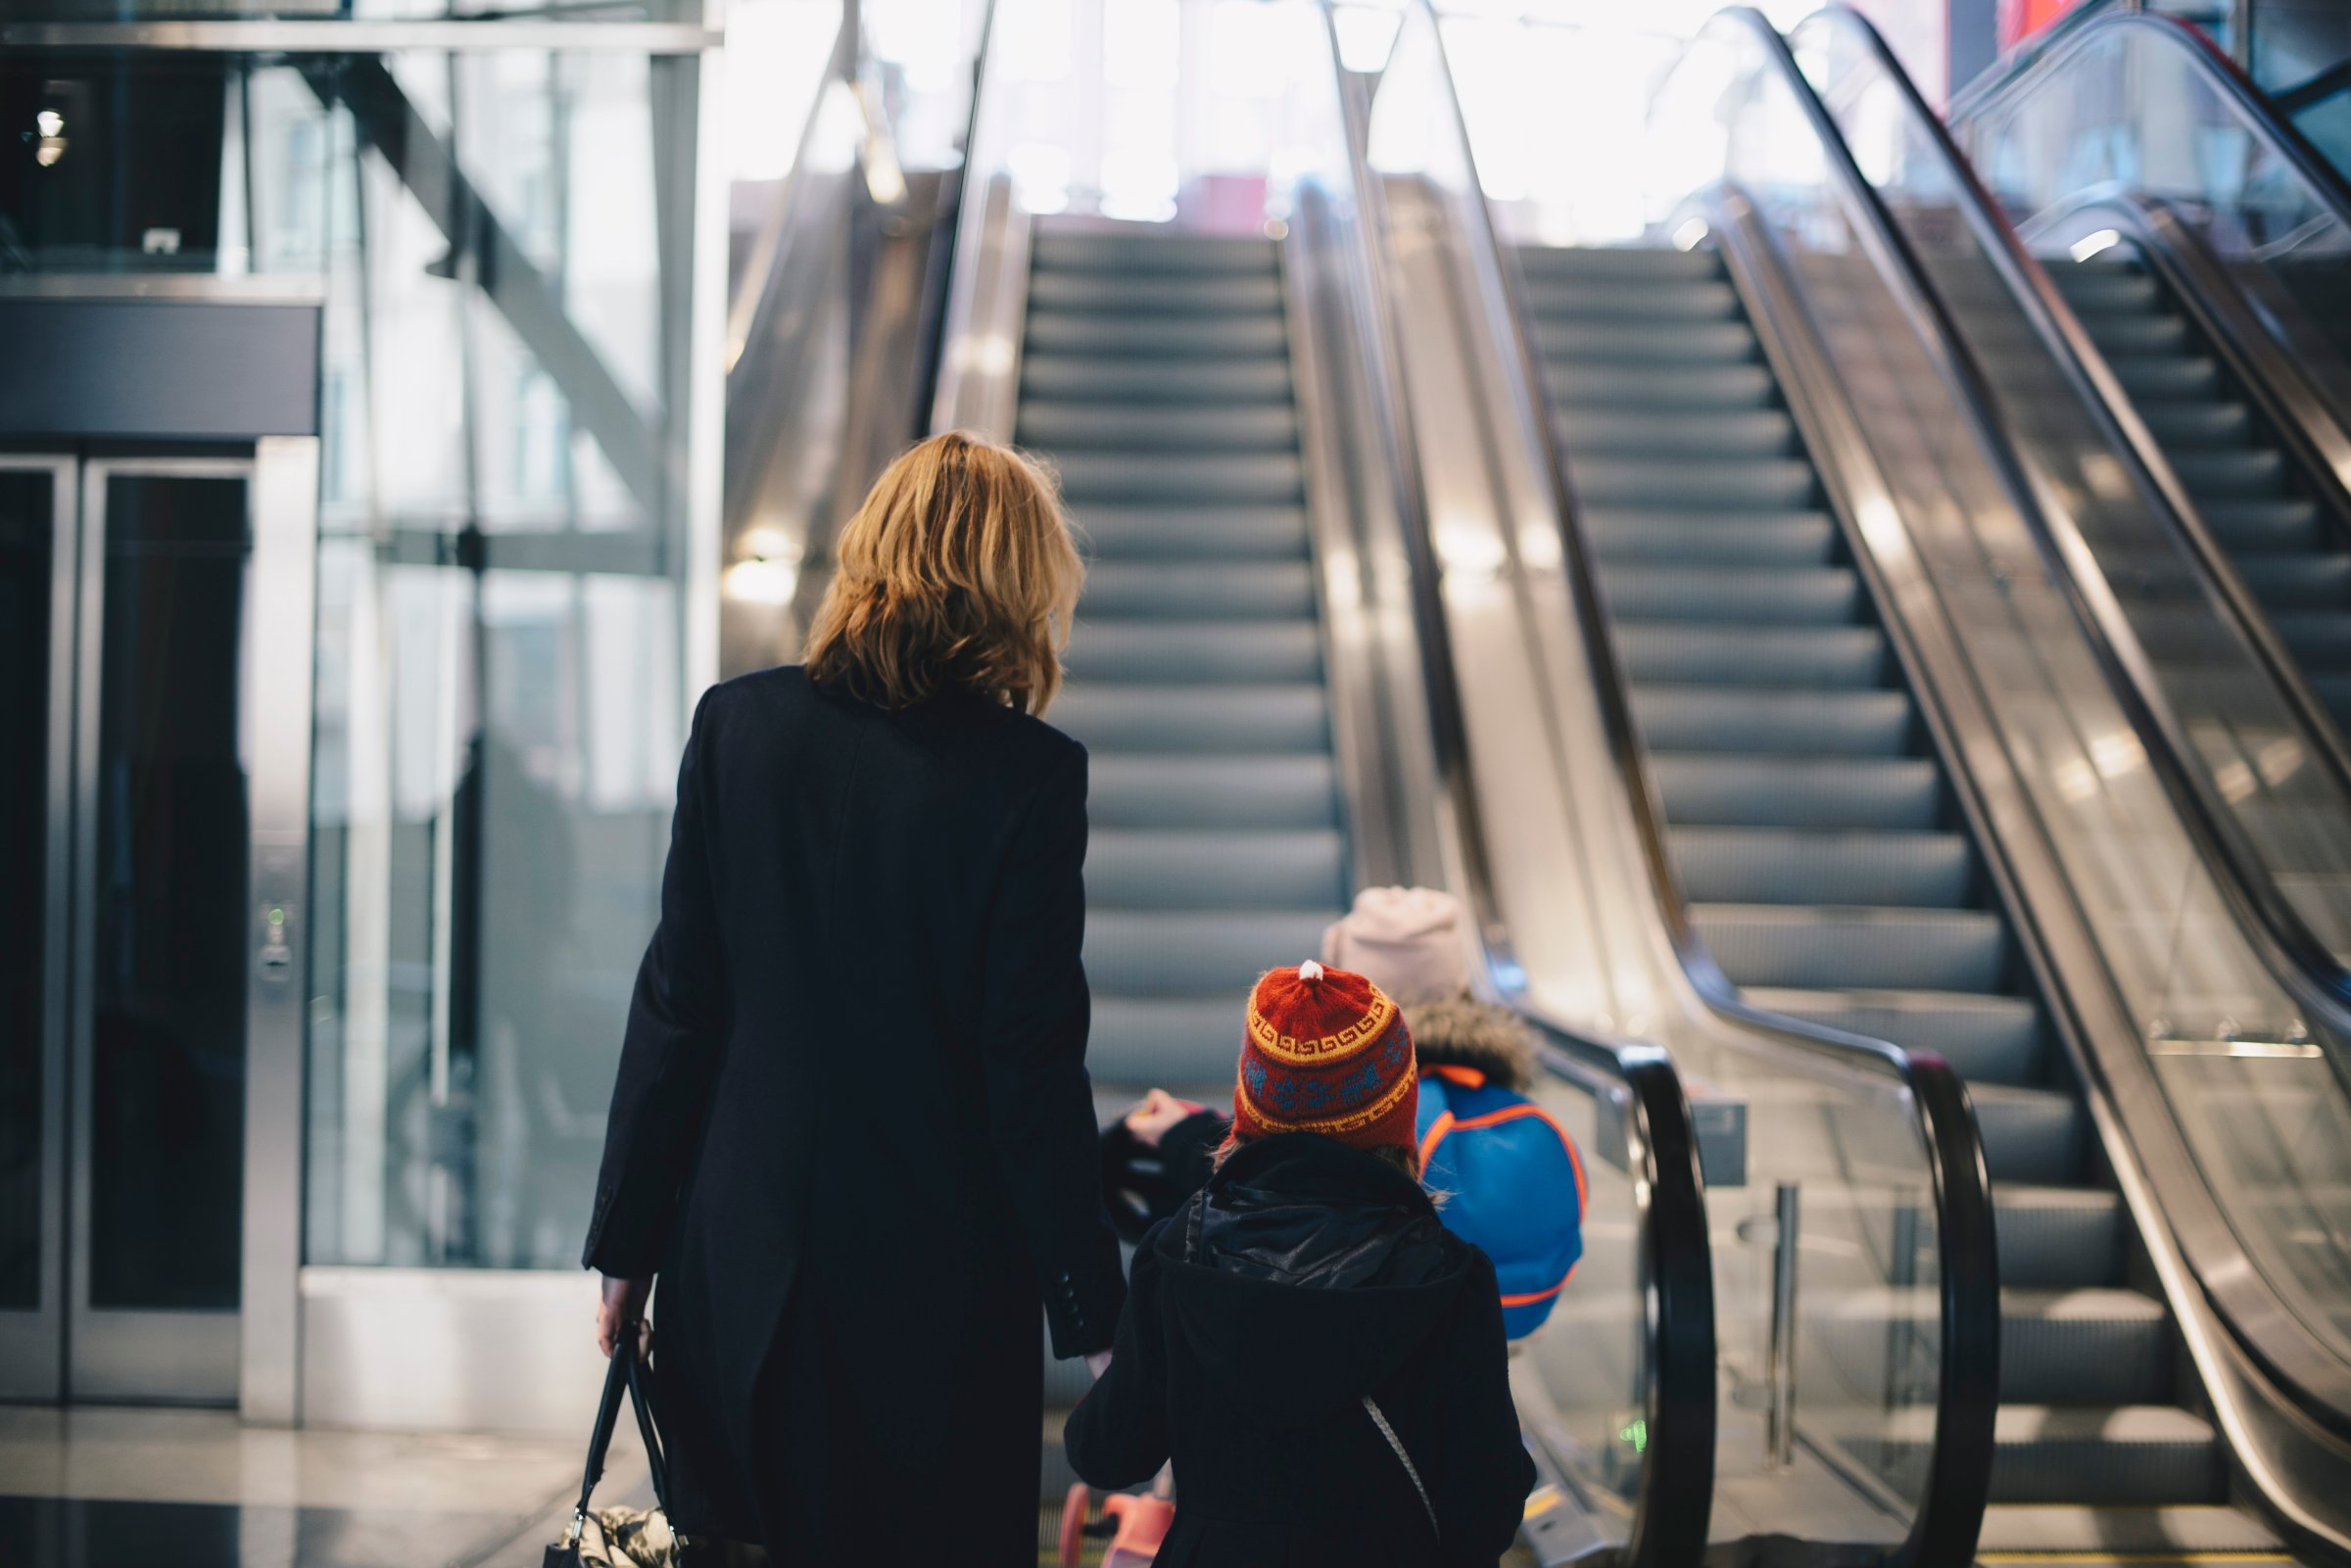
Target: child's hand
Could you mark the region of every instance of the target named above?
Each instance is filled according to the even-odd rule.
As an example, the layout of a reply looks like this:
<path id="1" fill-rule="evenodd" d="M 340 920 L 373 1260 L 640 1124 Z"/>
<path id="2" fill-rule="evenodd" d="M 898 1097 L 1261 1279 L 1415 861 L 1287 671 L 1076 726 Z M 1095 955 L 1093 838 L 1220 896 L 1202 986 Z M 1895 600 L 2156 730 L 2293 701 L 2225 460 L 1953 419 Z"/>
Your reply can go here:
<path id="1" fill-rule="evenodd" d="M 1128 1112 L 1124 1118 L 1124 1126 L 1144 1147 L 1157 1148 L 1167 1131 L 1203 1108 L 1173 1096 L 1163 1089 L 1153 1088 L 1142 1103 Z"/>

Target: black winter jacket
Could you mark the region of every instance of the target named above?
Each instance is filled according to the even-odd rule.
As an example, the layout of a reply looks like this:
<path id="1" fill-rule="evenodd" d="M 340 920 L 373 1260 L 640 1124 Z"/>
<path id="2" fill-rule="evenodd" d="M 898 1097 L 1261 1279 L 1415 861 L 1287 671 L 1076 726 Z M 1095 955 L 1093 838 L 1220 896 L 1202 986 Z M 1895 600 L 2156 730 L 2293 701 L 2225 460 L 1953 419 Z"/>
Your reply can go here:
<path id="1" fill-rule="evenodd" d="M 1511 1544 L 1536 1476 L 1511 1406 L 1495 1275 L 1483 1255 L 1446 1230 L 1419 1185 L 1374 1157 L 1314 1134 L 1284 1134 L 1246 1145 L 1211 1180 L 1199 1199 L 1154 1229 L 1137 1253 L 1111 1369 L 1070 1415 L 1065 1437 L 1077 1473 L 1099 1488 L 1145 1483 L 1173 1455 L 1177 1502 L 1175 1526 L 1158 1559 L 1161 1568 L 1296 1568 L 1493 1564 Z M 1436 1514 L 1436 1532 L 1404 1467 L 1361 1402 L 1367 1393 L 1379 1403 L 1418 1471 Z"/>

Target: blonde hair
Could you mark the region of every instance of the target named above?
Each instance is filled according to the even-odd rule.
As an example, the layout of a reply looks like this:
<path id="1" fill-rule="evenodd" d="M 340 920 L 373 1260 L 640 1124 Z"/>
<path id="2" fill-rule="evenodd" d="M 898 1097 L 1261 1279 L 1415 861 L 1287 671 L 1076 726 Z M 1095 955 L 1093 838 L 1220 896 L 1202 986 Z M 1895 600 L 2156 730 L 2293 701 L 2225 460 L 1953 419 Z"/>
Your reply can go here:
<path id="1" fill-rule="evenodd" d="M 837 570 L 802 654 L 810 678 L 889 709 L 907 708 L 948 689 L 971 691 L 1036 715 L 1046 710 L 1062 680 L 1060 653 L 1085 574 L 1051 473 L 1026 454 L 960 431 L 934 436 L 897 458 L 878 480 L 839 539 Z"/>

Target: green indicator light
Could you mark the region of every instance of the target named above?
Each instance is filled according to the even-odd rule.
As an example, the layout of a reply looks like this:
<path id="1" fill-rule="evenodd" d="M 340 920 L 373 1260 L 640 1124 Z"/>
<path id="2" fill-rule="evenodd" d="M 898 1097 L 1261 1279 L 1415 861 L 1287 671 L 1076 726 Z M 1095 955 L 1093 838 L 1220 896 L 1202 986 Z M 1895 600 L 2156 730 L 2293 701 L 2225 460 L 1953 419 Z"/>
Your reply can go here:
<path id="1" fill-rule="evenodd" d="M 1637 1452 L 1645 1451 L 1647 1439 L 1646 1419 L 1637 1419 L 1619 1431 L 1619 1440 L 1629 1445 Z"/>

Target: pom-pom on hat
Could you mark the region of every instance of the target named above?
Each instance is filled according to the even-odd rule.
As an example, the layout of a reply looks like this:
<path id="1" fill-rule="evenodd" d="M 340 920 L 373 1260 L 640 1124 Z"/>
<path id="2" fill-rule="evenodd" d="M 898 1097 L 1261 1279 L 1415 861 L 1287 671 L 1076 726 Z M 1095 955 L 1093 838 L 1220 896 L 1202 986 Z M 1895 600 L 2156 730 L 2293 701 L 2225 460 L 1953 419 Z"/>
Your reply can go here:
<path id="1" fill-rule="evenodd" d="M 1311 961 L 1293 968 L 1274 969 L 1260 978 L 1250 1000 L 1236 1084 L 1234 1135 L 1241 1140 L 1293 1131 L 1314 1132 L 1362 1149 L 1389 1143 L 1413 1149 L 1416 1130 L 1417 1075 L 1412 1039 L 1399 1007 L 1366 976 Z"/>

